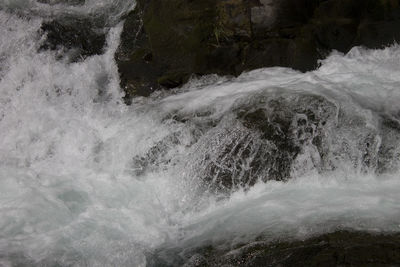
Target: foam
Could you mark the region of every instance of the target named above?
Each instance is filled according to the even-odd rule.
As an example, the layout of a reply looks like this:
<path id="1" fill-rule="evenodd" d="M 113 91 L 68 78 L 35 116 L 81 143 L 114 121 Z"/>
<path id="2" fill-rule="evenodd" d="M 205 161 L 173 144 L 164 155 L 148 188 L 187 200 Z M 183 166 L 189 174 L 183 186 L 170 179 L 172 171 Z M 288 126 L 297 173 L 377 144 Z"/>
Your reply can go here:
<path id="1" fill-rule="evenodd" d="M 129 108 L 122 103 L 117 70 L 113 56 L 118 45 L 122 24 L 113 27 L 108 35 L 108 47 L 104 55 L 92 56 L 77 64 L 57 60 L 55 51 L 36 52 L 42 38 L 37 33 L 44 16 L 61 12 L 95 12 L 108 9 L 114 2 L 118 7 L 114 19 L 131 8 L 130 1 L 86 1 L 85 6 L 45 5 L 32 1 L 7 1 L 2 3 L 0 13 L 0 62 L 0 237 L 0 265 L 8 266 L 20 262 L 27 264 L 93 265 L 144 266 L 155 250 L 173 245 L 181 249 L 210 244 L 229 244 L 250 241 L 260 235 L 270 239 L 296 237 L 300 238 L 341 228 L 384 232 L 399 231 L 400 181 L 396 163 L 384 174 L 358 169 L 339 160 L 339 168 L 326 172 L 319 172 L 309 166 L 294 174 L 295 178 L 286 183 L 278 182 L 259 183 L 248 191 L 240 190 L 221 200 L 220 196 L 198 193 L 195 178 L 190 176 L 187 163 L 194 151 L 191 145 L 195 141 L 196 125 L 180 123 L 172 119 L 173 115 L 184 115 L 190 118 L 220 119 L 229 114 L 235 105 L 258 95 L 301 94 L 321 95 L 349 114 L 354 114 L 360 121 L 353 127 L 340 129 L 340 136 L 356 140 L 357 134 L 381 136 L 380 119 L 383 114 L 396 121 L 400 94 L 400 48 L 396 45 L 380 50 L 367 50 L 356 46 L 348 55 L 332 53 L 317 71 L 305 73 L 283 68 L 270 68 L 251 71 L 236 78 L 212 76 L 192 80 L 182 88 L 167 92 L 158 92 L 148 98 L 137 98 Z M 139 176 L 132 162 L 158 144 L 164 149 L 152 159 L 155 163 Z M 386 135 L 394 150 L 399 147 L 396 130 Z M 21 8 L 32 15 L 26 17 L 15 14 Z"/>

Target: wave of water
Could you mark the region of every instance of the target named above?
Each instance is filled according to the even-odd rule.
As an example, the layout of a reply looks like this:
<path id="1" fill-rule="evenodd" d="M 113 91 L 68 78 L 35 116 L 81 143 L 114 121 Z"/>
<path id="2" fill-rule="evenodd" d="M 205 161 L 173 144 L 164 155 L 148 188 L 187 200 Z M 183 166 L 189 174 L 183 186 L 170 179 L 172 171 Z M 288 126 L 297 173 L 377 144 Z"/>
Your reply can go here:
<path id="1" fill-rule="evenodd" d="M 83 6 L 53 1 L 46 3 L 33 1 L 3 1 L 0 7 L 0 161 L 0 266 L 22 265 L 101 266 L 145 266 L 156 251 L 173 249 L 179 252 L 189 251 L 203 245 L 229 246 L 242 242 L 249 242 L 261 236 L 265 239 L 305 237 L 338 229 L 350 229 L 385 232 L 400 231 L 399 127 L 400 73 L 400 47 L 396 45 L 382 50 L 369 50 L 354 48 L 346 55 L 334 53 L 321 63 L 321 67 L 314 72 L 302 73 L 284 68 L 267 68 L 246 73 L 237 78 L 210 76 L 193 80 L 182 88 L 166 92 L 159 92 L 148 98 L 137 98 L 130 107 L 123 105 L 116 66 L 113 57 L 118 45 L 122 24 L 110 28 L 106 52 L 75 63 L 58 60 L 54 51 L 37 51 L 43 38 L 38 32 L 42 21 L 55 12 L 108 13 L 110 5 L 116 7 L 111 19 L 116 21 L 132 7 L 131 1 L 86 1 Z M 305 145 L 290 170 L 290 179 L 286 182 L 259 182 L 251 188 L 236 188 L 227 196 L 203 189 L 202 173 L 211 161 L 200 160 L 205 152 L 215 156 L 215 148 L 234 142 L 243 130 L 233 116 L 236 111 L 261 99 L 267 104 L 276 99 L 289 99 L 286 107 L 293 103 L 306 107 L 311 103 L 302 101 L 302 95 L 322 97 L 333 112 L 322 132 L 330 148 L 328 160 L 319 159 L 315 149 L 311 144 Z M 231 129 L 239 129 L 235 136 Z M 367 142 L 370 149 L 362 148 Z"/>

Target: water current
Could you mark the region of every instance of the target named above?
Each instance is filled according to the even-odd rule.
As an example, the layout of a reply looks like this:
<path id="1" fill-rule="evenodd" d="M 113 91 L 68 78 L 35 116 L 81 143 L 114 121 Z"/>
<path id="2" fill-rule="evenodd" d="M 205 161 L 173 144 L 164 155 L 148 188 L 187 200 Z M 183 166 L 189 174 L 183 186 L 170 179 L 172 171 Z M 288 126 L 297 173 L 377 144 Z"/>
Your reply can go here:
<path id="1" fill-rule="evenodd" d="M 261 236 L 266 240 L 307 237 L 340 229 L 380 232 L 400 232 L 400 226 L 400 46 L 396 45 L 380 50 L 369 50 L 356 46 L 346 55 L 334 52 L 314 71 L 303 73 L 286 68 L 268 68 L 251 71 L 236 77 L 220 77 L 213 75 L 193 79 L 181 88 L 157 92 L 147 98 L 136 98 L 129 107 L 124 104 L 114 55 L 119 43 L 123 17 L 135 5 L 129 0 L 46 1 L 26 0 L 0 0 L 0 266 L 146 266 L 156 252 L 172 248 L 179 253 L 207 245 L 227 247 L 243 242 L 250 242 Z M 40 30 L 42 21 L 70 14 L 77 16 L 93 16 L 102 20 L 107 37 L 107 44 L 103 54 L 91 56 L 79 62 L 71 62 L 57 56 L 57 51 L 39 50 L 44 37 Z M 296 153 L 265 138 L 252 126 L 246 127 L 246 115 L 261 111 L 277 117 L 267 117 L 274 129 L 279 131 L 285 124 Z M 291 164 L 284 164 L 290 155 L 294 156 Z"/>

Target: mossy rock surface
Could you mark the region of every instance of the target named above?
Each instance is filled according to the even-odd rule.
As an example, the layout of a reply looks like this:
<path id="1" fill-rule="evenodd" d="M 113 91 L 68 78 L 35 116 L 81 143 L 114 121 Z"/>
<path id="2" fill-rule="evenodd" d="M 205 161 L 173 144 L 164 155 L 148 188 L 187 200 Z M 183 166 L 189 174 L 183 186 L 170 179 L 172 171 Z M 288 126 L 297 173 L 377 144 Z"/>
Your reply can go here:
<path id="1" fill-rule="evenodd" d="M 243 72 L 262 67 L 278 66 L 289 67 L 303 71 L 315 69 L 318 65 L 318 60 L 323 58 L 333 49 L 346 53 L 352 46 L 361 45 L 371 48 L 379 48 L 400 40 L 400 5 L 398 0 L 207 0 L 201 1 L 179 0 L 138 0 L 135 10 L 127 17 L 122 34 L 121 46 L 115 54 L 121 77 L 121 84 L 125 91 L 127 101 L 137 95 L 146 96 L 160 88 L 171 88 L 179 86 L 186 82 L 192 74 L 201 75 L 214 73 L 222 75 L 238 75 Z"/>

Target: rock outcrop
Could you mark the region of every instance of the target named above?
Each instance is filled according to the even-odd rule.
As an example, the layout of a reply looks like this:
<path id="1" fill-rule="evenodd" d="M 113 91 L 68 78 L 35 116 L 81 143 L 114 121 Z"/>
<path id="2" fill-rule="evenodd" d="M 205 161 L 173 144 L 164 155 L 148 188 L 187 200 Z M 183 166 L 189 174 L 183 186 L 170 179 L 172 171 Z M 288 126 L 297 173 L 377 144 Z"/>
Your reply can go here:
<path id="1" fill-rule="evenodd" d="M 159 88 L 173 88 L 185 83 L 191 75 L 201 75 L 213 73 L 224 75 L 238 75 L 244 71 L 263 67 L 276 66 L 289 67 L 303 71 L 315 69 L 318 65 L 318 60 L 324 57 L 333 49 L 344 52 L 357 45 L 363 45 L 370 48 L 378 48 L 392 43 L 400 39 L 400 6 L 398 0 L 208 0 L 200 1 L 178 0 L 138 0 L 135 10 L 131 12 L 126 20 L 122 34 L 121 44 L 115 56 L 117 61 L 121 77 L 121 84 L 125 91 L 127 103 L 133 96 L 140 95 L 145 96 Z"/>

